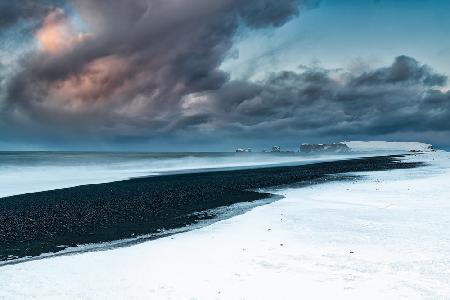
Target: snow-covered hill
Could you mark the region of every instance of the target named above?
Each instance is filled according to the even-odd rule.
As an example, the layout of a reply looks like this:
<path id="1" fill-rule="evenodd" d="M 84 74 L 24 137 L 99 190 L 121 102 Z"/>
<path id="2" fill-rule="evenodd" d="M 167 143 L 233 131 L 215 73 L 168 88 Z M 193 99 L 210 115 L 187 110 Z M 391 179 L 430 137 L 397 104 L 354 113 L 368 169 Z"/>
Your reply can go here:
<path id="1" fill-rule="evenodd" d="M 422 151 L 426 152 L 434 150 L 433 149 L 432 145 L 418 142 L 398 142 L 376 141 L 347 141 L 342 143 L 347 145 L 353 151 L 390 151 L 388 150 L 397 151 Z"/>

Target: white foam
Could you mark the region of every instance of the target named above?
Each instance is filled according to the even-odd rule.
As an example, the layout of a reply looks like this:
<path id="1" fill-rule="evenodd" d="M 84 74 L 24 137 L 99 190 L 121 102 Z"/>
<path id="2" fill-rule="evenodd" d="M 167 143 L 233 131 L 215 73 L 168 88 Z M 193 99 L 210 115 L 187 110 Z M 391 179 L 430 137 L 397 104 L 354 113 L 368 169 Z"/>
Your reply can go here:
<path id="1" fill-rule="evenodd" d="M 17 154 L 13 162 L 0 162 L 0 197 L 71 187 L 80 185 L 105 183 L 137 177 L 155 175 L 166 172 L 219 168 L 233 168 L 268 165 L 273 164 L 300 163 L 308 163 L 341 159 L 346 159 L 359 156 L 355 152 L 344 155 L 327 155 L 303 156 L 295 153 L 283 155 L 259 154 L 250 154 L 234 155 L 230 154 L 218 155 L 196 154 L 171 157 L 154 157 L 150 154 L 134 154 L 113 154 L 111 158 L 106 154 L 72 154 L 68 155 L 62 154 L 53 155 L 46 153 L 42 153 L 43 158 L 38 154 L 25 154 L 27 161 L 23 162 L 22 154 Z"/>

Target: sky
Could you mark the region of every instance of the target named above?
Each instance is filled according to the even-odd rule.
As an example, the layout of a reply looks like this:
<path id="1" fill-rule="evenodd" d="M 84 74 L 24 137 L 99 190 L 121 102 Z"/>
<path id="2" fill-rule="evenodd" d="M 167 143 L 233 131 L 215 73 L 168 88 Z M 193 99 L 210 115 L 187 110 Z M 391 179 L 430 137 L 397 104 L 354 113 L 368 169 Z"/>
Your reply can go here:
<path id="1" fill-rule="evenodd" d="M 448 77 L 450 73 L 450 1 L 438 0 L 184 0 L 119 0 L 112 2 L 100 0 L 0 0 L 0 150 L 66 150 L 229 151 L 238 147 L 260 149 L 278 145 L 292 150 L 305 142 L 330 142 L 348 140 L 424 141 L 445 148 L 450 147 L 450 97 Z"/>

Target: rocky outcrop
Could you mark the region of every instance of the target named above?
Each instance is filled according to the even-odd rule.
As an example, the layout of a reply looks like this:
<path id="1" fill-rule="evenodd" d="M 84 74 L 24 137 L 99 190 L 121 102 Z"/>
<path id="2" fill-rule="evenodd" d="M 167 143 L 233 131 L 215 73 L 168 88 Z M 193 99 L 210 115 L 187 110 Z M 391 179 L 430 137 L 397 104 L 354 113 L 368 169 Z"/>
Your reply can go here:
<path id="1" fill-rule="evenodd" d="M 350 152 L 350 148 L 345 144 L 341 143 L 334 143 L 330 144 L 302 144 L 300 147 L 300 152 L 303 153 L 307 153 L 326 152 L 336 152 L 341 153 L 346 152 Z"/>

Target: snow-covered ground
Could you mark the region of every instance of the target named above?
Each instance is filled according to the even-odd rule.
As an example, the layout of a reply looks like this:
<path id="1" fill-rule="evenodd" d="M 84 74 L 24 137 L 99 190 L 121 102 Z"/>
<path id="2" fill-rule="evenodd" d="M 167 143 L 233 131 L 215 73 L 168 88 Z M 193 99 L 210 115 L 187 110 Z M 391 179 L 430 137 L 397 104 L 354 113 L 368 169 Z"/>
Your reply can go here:
<path id="1" fill-rule="evenodd" d="M 431 166 L 415 169 L 368 173 L 365 179 L 354 182 L 337 182 L 303 188 L 280 190 L 285 199 L 258 207 L 247 213 L 200 229 L 125 248 L 38 260 L 0 268 L 0 299 L 147 299 L 446 299 L 450 299 L 450 153 L 435 152 L 408 158 L 430 162 Z"/>
<path id="2" fill-rule="evenodd" d="M 418 142 L 398 142 L 376 141 L 350 141 L 348 142 L 341 142 L 348 146 L 352 151 L 363 152 L 372 152 L 376 150 L 381 151 L 397 150 L 404 151 L 429 151 L 433 149 L 431 144 L 422 143 Z"/>

